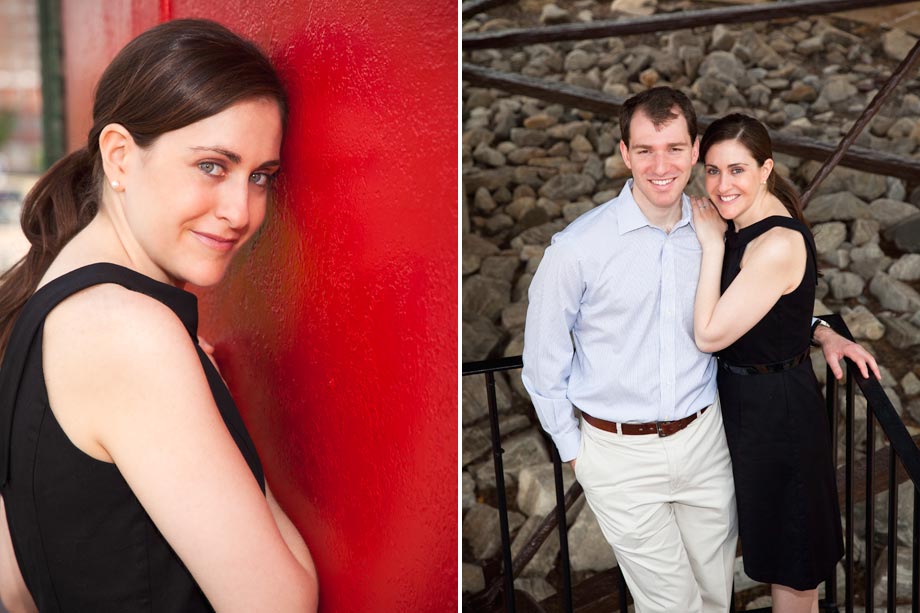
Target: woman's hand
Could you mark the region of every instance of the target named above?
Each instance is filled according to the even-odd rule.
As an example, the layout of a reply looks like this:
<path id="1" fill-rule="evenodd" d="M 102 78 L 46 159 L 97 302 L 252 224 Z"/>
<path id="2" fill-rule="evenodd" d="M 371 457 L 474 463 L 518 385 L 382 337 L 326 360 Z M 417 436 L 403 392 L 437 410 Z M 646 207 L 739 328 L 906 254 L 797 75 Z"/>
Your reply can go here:
<path id="1" fill-rule="evenodd" d="M 695 196 L 690 196 L 694 225 L 699 242 L 704 249 L 717 245 L 723 245 L 727 225 L 709 199 Z"/>

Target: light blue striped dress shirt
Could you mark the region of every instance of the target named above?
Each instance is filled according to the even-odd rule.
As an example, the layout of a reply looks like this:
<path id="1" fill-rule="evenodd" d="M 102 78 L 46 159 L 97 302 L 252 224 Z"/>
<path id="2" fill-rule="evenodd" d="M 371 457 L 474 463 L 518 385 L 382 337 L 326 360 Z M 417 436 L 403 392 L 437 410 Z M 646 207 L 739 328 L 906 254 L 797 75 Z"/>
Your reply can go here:
<path id="1" fill-rule="evenodd" d="M 683 195 L 681 218 L 669 234 L 650 224 L 633 199 L 631 179 L 618 197 L 586 213 L 552 238 L 530 286 L 523 356 L 523 379 L 543 428 L 552 436 L 563 462 L 575 458 L 580 444 L 580 433 L 572 405 L 593 416 L 610 421 L 640 423 L 681 419 L 713 403 L 716 392 L 716 358 L 697 349 L 693 335 L 693 309 L 702 252 L 692 225 L 689 199 Z"/>

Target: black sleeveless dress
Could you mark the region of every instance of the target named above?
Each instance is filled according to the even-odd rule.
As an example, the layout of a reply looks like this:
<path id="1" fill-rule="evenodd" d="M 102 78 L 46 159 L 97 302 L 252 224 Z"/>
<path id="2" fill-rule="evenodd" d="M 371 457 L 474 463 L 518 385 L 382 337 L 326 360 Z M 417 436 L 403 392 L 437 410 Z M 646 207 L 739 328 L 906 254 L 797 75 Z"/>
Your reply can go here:
<path id="1" fill-rule="evenodd" d="M 27 585 L 41 613 L 70 612 L 196 612 L 213 611 L 197 583 L 153 523 L 114 464 L 96 460 L 75 447 L 59 425 L 49 405 L 42 365 L 42 336 L 45 317 L 62 299 L 96 284 L 113 283 L 147 295 L 167 305 L 184 324 L 197 348 L 197 299 L 193 294 L 114 264 L 102 263 L 79 268 L 50 282 L 32 295 L 16 321 L 0 371 L 0 484 L 15 553 Z M 199 357 L 223 421 L 264 492 L 264 477 L 257 453 L 227 388 L 204 352 L 198 347 Z"/>
<path id="2" fill-rule="evenodd" d="M 779 584 L 801 590 L 811 589 L 832 575 L 836 564 L 843 554 L 843 541 L 830 438 L 830 429 L 824 403 L 808 354 L 817 271 L 813 235 L 801 222 L 788 217 L 770 216 L 737 232 L 729 222 L 721 284 L 723 293 L 739 272 L 746 244 L 774 227 L 785 227 L 802 233 L 807 247 L 806 271 L 798 288 L 782 297 L 759 323 L 729 347 L 719 352 L 718 384 L 726 436 L 732 461 L 745 573 L 756 581 Z"/>

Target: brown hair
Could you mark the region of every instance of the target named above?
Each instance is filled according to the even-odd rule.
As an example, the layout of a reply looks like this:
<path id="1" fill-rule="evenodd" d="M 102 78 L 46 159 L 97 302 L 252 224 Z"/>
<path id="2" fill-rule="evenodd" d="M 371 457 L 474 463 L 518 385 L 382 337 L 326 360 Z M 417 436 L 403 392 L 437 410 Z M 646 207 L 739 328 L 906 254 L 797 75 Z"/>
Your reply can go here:
<path id="1" fill-rule="evenodd" d="M 724 141 L 735 140 L 745 147 L 761 167 L 767 159 L 772 159 L 772 141 L 766 128 L 761 122 L 749 116 L 735 113 L 716 120 L 706 130 L 701 140 L 699 160 L 703 161 L 710 147 Z M 793 217 L 810 227 L 803 215 L 801 202 L 795 187 L 774 170 L 770 174 L 766 184 L 769 191 L 781 201 Z"/>
<path id="2" fill-rule="evenodd" d="M 626 100 L 621 109 L 619 117 L 622 139 L 626 146 L 629 147 L 630 125 L 632 118 L 636 112 L 640 111 L 647 115 L 656 128 L 677 118 L 679 114 L 674 112 L 675 105 L 686 120 L 691 143 L 696 139 L 698 130 L 696 113 L 688 97 L 681 92 L 669 87 L 655 87 L 640 93 Z"/>
<path id="3" fill-rule="evenodd" d="M 256 98 L 274 99 L 280 107 L 283 125 L 286 121 L 287 105 L 282 84 L 267 58 L 256 45 L 213 21 L 186 19 L 163 23 L 142 33 L 120 51 L 102 75 L 96 89 L 92 126 L 85 146 L 61 159 L 44 174 L 24 199 L 21 218 L 22 228 L 31 245 L 30 252 L 0 277 L 0 356 L 4 351 L 17 316 L 54 259 L 65 245 L 96 216 L 99 206 L 104 175 L 98 140 L 104 126 L 114 123 L 122 125 L 140 147 L 149 147 L 161 135 L 217 114 L 238 102 Z"/>

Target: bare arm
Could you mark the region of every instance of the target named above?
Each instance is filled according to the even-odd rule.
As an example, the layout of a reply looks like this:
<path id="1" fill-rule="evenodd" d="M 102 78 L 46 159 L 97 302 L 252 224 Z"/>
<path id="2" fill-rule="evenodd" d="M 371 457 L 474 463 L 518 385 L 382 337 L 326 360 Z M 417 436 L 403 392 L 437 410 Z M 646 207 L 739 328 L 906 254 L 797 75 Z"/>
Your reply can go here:
<path id="1" fill-rule="evenodd" d="M 19 568 L 13 549 L 2 497 L 0 497 L 0 598 L 4 607 L 11 613 L 37 613 L 38 610 L 31 595 L 26 586 Z"/>
<path id="2" fill-rule="evenodd" d="M 316 569 L 309 550 L 299 531 L 278 503 L 267 483 L 266 486 L 266 496 L 272 515 L 285 542 L 292 554 L 312 579 L 315 583 L 317 580 Z"/>
<path id="3" fill-rule="evenodd" d="M 316 582 L 288 547 L 268 503 L 223 422 L 211 394 L 193 343 L 174 314 L 158 302 L 126 290 L 101 288 L 75 302 L 68 315 L 55 312 L 47 320 L 45 362 L 51 400 L 61 424 L 78 446 L 82 440 L 87 452 L 110 456 L 162 534 L 175 550 L 217 611 L 311 611 L 316 609 Z M 61 325 L 69 334 L 59 334 Z"/>
<path id="4" fill-rule="evenodd" d="M 701 208 L 694 206 L 694 218 L 703 251 L 700 275 L 694 310 L 694 334 L 697 345 L 702 351 L 711 352 L 720 350 L 730 345 L 756 325 L 769 311 L 784 293 L 788 293 L 800 284 L 805 268 L 806 255 L 804 242 L 797 232 L 783 228 L 770 230 L 760 238 L 757 245 L 749 245 L 745 258 L 745 265 L 724 293 L 720 294 L 720 281 L 724 247 L 718 228 L 724 226 L 713 206 Z"/>

